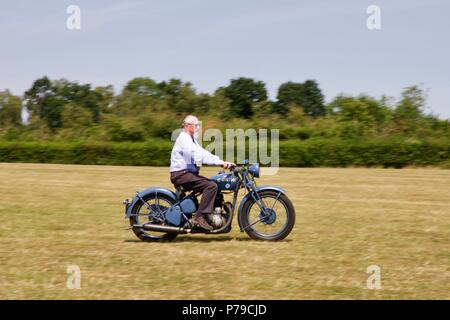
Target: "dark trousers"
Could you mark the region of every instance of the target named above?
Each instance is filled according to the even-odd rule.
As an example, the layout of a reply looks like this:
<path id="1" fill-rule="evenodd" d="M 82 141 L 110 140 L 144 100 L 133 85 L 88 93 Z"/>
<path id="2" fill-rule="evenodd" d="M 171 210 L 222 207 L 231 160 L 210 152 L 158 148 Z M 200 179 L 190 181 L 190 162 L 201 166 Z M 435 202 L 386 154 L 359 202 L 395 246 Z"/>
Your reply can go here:
<path id="1" fill-rule="evenodd" d="M 171 172 L 170 181 L 175 185 L 182 186 L 185 190 L 189 191 L 193 190 L 196 192 L 202 193 L 202 197 L 199 205 L 198 212 L 200 214 L 207 214 L 213 212 L 214 202 L 217 194 L 218 188 L 217 184 L 205 177 L 195 174 L 189 172 L 185 170 L 180 170 L 182 171 Z"/>

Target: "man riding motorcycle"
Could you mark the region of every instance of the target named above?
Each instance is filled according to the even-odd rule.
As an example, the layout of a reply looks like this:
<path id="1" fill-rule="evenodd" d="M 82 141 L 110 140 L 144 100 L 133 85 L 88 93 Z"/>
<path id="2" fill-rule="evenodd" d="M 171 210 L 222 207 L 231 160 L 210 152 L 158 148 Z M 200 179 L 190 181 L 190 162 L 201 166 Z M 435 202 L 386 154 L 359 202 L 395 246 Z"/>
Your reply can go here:
<path id="1" fill-rule="evenodd" d="M 224 161 L 209 152 L 200 146 L 195 139 L 199 132 L 200 124 L 198 118 L 192 115 L 187 115 L 182 122 L 182 130 L 173 147 L 171 154 L 170 177 L 171 181 L 174 185 L 183 187 L 187 191 L 193 190 L 202 194 L 202 196 L 197 213 L 191 220 L 196 226 L 206 230 L 213 230 L 212 226 L 206 221 L 205 216 L 213 211 L 214 203 L 217 193 L 218 187 L 216 183 L 205 177 L 199 175 L 199 171 L 201 164 L 222 166 L 226 169 L 232 168 L 235 164 L 230 162 Z"/>

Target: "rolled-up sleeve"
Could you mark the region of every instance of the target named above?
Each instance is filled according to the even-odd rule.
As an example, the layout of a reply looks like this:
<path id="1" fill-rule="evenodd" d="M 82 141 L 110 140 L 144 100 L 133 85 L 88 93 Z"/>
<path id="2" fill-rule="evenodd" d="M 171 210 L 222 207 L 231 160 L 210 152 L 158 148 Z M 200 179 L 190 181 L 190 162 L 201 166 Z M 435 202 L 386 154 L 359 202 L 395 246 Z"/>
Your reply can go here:
<path id="1" fill-rule="evenodd" d="M 205 149 L 201 147 L 199 147 L 202 151 L 202 161 L 204 164 L 211 165 L 223 165 L 224 161 L 222 160 L 217 156 L 212 154 L 208 151 Z"/>

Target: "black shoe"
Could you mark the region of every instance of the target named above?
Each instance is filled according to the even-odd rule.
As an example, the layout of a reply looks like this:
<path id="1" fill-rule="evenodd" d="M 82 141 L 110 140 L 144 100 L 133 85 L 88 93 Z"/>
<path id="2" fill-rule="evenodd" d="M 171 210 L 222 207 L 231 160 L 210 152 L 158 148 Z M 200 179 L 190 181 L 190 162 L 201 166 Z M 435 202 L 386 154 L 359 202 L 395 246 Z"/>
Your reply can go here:
<path id="1" fill-rule="evenodd" d="M 202 229 L 209 231 L 213 230 L 213 226 L 209 225 L 205 218 L 203 214 L 196 214 L 191 220 L 194 224 L 196 226 Z"/>

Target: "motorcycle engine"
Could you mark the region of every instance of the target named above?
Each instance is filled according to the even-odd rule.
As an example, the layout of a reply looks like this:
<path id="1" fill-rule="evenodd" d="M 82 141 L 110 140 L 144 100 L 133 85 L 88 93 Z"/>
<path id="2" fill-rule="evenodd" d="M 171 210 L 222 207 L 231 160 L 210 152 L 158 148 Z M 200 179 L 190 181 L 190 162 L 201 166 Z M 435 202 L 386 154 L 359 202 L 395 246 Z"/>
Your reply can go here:
<path id="1" fill-rule="evenodd" d="M 225 217 L 222 213 L 222 208 L 220 207 L 215 207 L 213 213 L 207 214 L 205 216 L 207 221 L 214 229 L 218 229 L 225 225 L 226 221 Z"/>

